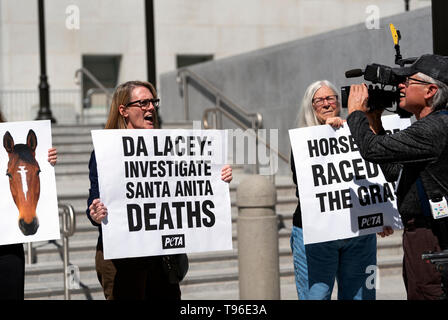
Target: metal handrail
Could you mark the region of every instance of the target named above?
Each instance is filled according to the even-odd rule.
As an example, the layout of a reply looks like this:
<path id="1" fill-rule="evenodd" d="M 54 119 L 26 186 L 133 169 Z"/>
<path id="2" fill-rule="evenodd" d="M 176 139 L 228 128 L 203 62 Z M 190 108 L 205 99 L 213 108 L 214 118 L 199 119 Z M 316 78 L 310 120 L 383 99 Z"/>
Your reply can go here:
<path id="1" fill-rule="evenodd" d="M 213 128 L 214 127 L 209 124 L 208 119 L 210 113 L 214 113 L 215 123 L 215 128 L 216 126 L 216 120 L 217 116 L 216 113 L 222 111 L 220 111 L 215 108 L 209 108 L 205 110 L 204 109 L 203 117 L 202 121 L 205 129 Z M 270 146 L 270 144 L 262 138 L 257 135 L 259 134 L 254 134 L 258 140 L 264 144 L 269 150 L 271 150 L 278 155 L 281 159 L 287 163 L 289 163 L 289 160 L 287 156 L 286 156 L 276 149 Z M 248 129 L 249 128 L 243 125 L 239 126 L 244 129 Z M 222 112 L 226 115 L 227 115 L 226 112 Z M 252 132 L 249 131 L 250 135 Z"/>
<path id="2" fill-rule="evenodd" d="M 69 237 L 75 233 L 76 227 L 76 218 L 74 209 L 72 205 L 68 204 L 59 204 L 59 209 L 62 209 L 62 222 L 61 229 L 63 244 L 63 256 L 64 278 L 64 296 L 65 300 L 70 300 L 69 281 L 68 267 L 69 261 Z"/>
<path id="3" fill-rule="evenodd" d="M 58 209 L 62 219 L 62 223 L 60 232 L 62 233 L 63 249 L 63 256 L 64 278 L 64 296 L 65 300 L 70 300 L 70 295 L 68 282 L 69 280 L 68 274 L 69 254 L 69 249 L 68 238 L 72 236 L 75 232 L 76 228 L 76 218 L 74 209 L 72 205 L 68 204 L 58 204 Z M 33 251 L 32 244 L 30 241 L 27 245 L 27 263 L 30 264 L 34 263 L 33 258 Z"/>
<path id="4" fill-rule="evenodd" d="M 104 85 L 87 69 L 82 67 L 82 68 L 77 69 L 75 72 L 75 81 L 79 82 L 81 85 L 82 81 L 82 77 L 80 80 L 78 80 L 79 76 L 81 73 L 86 75 L 98 88 L 102 89 L 105 94 L 110 94 L 110 93 Z"/>
<path id="5" fill-rule="evenodd" d="M 99 89 L 106 95 L 106 111 L 107 113 L 107 109 L 110 105 L 111 99 L 112 99 L 112 95 L 111 90 L 105 87 L 88 69 L 82 67 L 82 68 L 77 69 L 75 72 L 75 83 L 79 84 L 82 89 L 82 77 L 79 75 L 83 74 L 87 76 L 96 86 Z M 83 122 L 84 118 L 84 106 L 83 93 L 81 89 L 81 101 L 83 101 L 83 105 L 81 109 L 81 119 Z M 91 95 L 96 92 L 90 88 L 87 92 L 87 96 L 86 99 L 90 99 Z"/>
<path id="6" fill-rule="evenodd" d="M 254 129 L 257 142 L 261 142 L 270 150 L 277 154 L 280 159 L 289 164 L 289 158 L 285 155 L 271 146 L 263 139 L 258 136 L 258 129 L 262 128 L 263 116 L 259 113 L 250 113 L 239 106 L 223 95 L 222 92 L 215 87 L 208 81 L 202 78 L 194 72 L 186 68 L 180 68 L 178 72 L 176 80 L 182 86 L 184 105 L 185 119 L 188 120 L 189 118 L 188 92 L 187 77 L 193 78 L 196 82 L 216 97 L 216 107 L 204 110 L 202 120 L 204 128 L 208 129 L 212 127 L 208 120 L 209 114 L 213 114 L 214 117 L 215 127 L 221 128 L 222 122 L 221 115 L 224 115 L 238 126 L 245 130 L 249 129 Z M 246 118 L 251 123 L 251 127 L 245 124 L 226 109 L 222 107 L 221 102 L 223 102 L 231 108 L 236 113 Z M 256 171 L 258 171 L 258 162 L 256 165 Z"/>
<path id="7" fill-rule="evenodd" d="M 257 112 L 255 113 L 250 113 L 245 110 L 241 107 L 236 104 L 221 93 L 221 91 L 208 81 L 202 78 L 194 72 L 186 68 L 182 68 L 178 70 L 177 80 L 178 83 L 182 83 L 183 87 L 184 104 L 185 120 L 189 120 L 188 92 L 187 77 L 189 77 L 193 79 L 205 89 L 211 93 L 216 97 L 216 108 L 230 117 L 228 118 L 230 119 L 239 125 L 240 120 L 230 113 L 226 109 L 222 107 L 221 102 L 223 102 L 227 105 L 236 113 L 243 116 L 247 121 L 252 123 L 252 128 L 254 129 L 261 128 L 263 120 L 263 118 L 261 114 Z M 247 127 L 242 127 L 247 129 Z"/>

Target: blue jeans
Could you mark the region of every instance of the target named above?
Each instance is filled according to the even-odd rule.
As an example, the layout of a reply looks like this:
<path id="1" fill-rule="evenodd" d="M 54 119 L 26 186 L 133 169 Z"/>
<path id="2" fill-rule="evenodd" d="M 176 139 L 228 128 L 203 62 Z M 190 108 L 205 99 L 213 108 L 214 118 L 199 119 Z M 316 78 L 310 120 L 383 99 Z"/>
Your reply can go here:
<path id="1" fill-rule="evenodd" d="M 375 300 L 376 296 L 375 284 L 375 280 L 372 281 L 372 276 L 376 275 L 371 270 L 376 270 L 376 234 L 366 235 L 352 238 L 305 245 L 303 241 L 303 229 L 293 226 L 290 242 L 293 255 L 293 259 L 297 292 L 299 300 L 330 300 L 335 279 L 337 280 L 338 286 L 338 300 Z"/>

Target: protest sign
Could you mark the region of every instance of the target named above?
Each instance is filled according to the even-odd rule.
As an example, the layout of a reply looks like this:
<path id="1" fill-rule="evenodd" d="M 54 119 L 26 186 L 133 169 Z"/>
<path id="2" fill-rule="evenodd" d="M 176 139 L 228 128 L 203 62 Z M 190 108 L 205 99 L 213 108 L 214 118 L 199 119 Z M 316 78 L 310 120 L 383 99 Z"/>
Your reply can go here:
<path id="1" fill-rule="evenodd" d="M 3 146 L 0 152 L 0 172 L 2 172 L 0 183 L 2 198 L 0 202 L 0 210 L 2 217 L 0 224 L 0 245 L 60 239 L 59 218 L 55 174 L 54 168 L 48 163 L 48 149 L 52 147 L 51 123 L 48 119 L 43 121 L 10 122 L 0 123 L 0 133 L 3 140 Z"/>
<path id="2" fill-rule="evenodd" d="M 347 124 L 339 129 L 334 129 L 328 125 L 316 126 L 289 130 L 290 137 L 296 169 L 305 244 L 315 243 L 339 239 L 343 239 L 382 231 L 384 226 L 390 226 L 395 229 L 401 229 L 402 225 L 396 205 L 395 184 L 386 181 L 379 165 L 368 162 L 361 157 Z M 410 125 L 410 119 L 401 119 L 396 115 L 382 117 L 384 129 L 389 133 L 394 133 L 405 128 Z"/>
<path id="3" fill-rule="evenodd" d="M 107 217 L 102 223 L 104 254 L 105 259 L 225 250 L 232 249 L 231 209 L 230 205 L 229 184 L 221 180 L 221 170 L 227 159 L 227 132 L 219 130 L 129 130 L 93 130 L 92 135 L 97 163 L 100 197 L 108 211 Z"/>

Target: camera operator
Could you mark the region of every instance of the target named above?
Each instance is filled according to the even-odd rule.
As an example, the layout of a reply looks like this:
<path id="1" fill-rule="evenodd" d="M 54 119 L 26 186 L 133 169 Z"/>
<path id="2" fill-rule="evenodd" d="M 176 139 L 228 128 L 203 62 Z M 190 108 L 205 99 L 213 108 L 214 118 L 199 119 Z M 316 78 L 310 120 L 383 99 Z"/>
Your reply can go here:
<path id="1" fill-rule="evenodd" d="M 421 257 L 424 252 L 448 249 L 448 217 L 435 217 L 429 201 L 448 196 L 448 114 L 447 110 L 448 94 L 448 57 L 429 54 L 420 57 L 411 66 L 391 69 L 398 76 L 403 77 L 403 82 L 399 84 L 400 98 L 398 107 L 415 114 L 416 121 L 408 128 L 394 134 L 386 135 L 381 122 L 382 108 L 369 112 L 367 107 L 368 97 L 368 90 L 365 84 L 351 86 L 348 101 L 348 114 L 347 123 L 364 159 L 380 165 L 387 181 L 397 181 L 396 193 L 398 209 L 404 225 L 403 240 L 403 276 L 408 299 L 441 299 L 445 297 L 442 282 L 447 289 L 447 280 L 435 269 L 434 265 L 423 262 Z"/>

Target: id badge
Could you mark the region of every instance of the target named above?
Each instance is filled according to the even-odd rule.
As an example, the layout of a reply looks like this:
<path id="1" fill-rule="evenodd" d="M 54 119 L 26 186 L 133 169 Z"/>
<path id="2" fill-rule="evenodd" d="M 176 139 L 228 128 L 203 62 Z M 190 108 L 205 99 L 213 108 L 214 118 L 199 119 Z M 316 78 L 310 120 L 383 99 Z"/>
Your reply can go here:
<path id="1" fill-rule="evenodd" d="M 432 213 L 434 219 L 438 219 L 446 217 L 448 217 L 448 205 L 445 197 L 441 197 L 433 200 L 430 199 L 429 201 Z"/>

